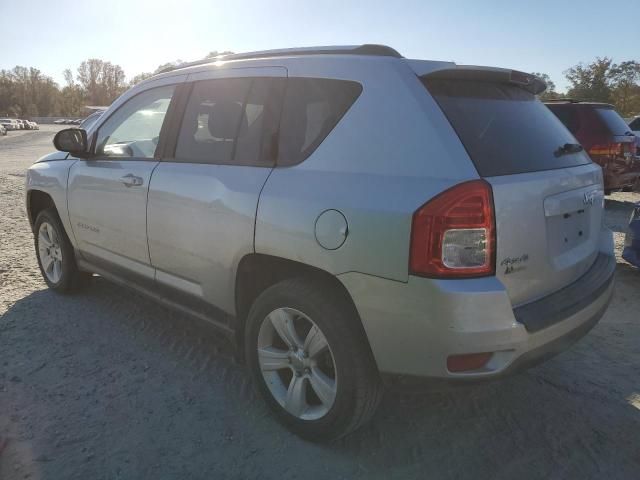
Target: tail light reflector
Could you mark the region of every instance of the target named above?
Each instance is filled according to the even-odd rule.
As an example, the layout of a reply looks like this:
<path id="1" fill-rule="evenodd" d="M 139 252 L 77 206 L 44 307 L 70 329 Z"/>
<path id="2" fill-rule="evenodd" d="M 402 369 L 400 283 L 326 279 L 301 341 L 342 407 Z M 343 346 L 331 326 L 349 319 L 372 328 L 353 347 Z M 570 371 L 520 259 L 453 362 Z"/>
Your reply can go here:
<path id="1" fill-rule="evenodd" d="M 493 200 L 491 187 L 485 180 L 475 180 L 456 185 L 437 196 L 422 206 L 414 213 L 412 223 L 410 257 L 410 273 L 415 275 L 438 278 L 453 278 L 486 276 L 495 274 L 495 224 Z"/>
<path id="2" fill-rule="evenodd" d="M 447 359 L 447 369 L 451 372 L 458 372 L 478 370 L 485 366 L 493 356 L 493 352 L 489 352 L 485 353 L 480 353 L 456 355 L 449 356 Z"/>

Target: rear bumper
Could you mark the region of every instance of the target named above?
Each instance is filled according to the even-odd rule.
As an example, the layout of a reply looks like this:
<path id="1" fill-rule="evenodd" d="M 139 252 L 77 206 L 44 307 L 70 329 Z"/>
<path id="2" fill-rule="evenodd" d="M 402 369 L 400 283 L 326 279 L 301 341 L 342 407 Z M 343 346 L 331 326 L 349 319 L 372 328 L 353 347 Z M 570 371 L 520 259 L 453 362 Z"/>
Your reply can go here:
<path id="1" fill-rule="evenodd" d="M 520 308 L 513 309 L 504 286 L 495 277 L 461 280 L 439 280 L 410 277 L 408 283 L 395 282 L 356 273 L 350 273 L 339 276 L 353 298 L 360 315 L 379 369 L 384 374 L 430 378 L 456 382 L 474 381 L 502 377 L 544 360 L 561 351 L 588 332 L 604 314 L 612 296 L 614 283 L 615 261 L 611 251 L 611 242 L 606 246 L 590 270 L 573 284 L 549 296 Z M 483 352 L 494 352 L 490 361 L 480 370 L 452 373 L 447 368 L 448 356 Z"/>

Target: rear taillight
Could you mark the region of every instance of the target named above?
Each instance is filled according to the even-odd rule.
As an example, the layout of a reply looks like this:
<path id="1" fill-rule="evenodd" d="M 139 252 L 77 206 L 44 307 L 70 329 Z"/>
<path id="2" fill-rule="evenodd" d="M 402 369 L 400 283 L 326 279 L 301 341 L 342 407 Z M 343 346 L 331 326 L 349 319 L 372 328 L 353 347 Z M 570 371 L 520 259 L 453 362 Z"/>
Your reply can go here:
<path id="1" fill-rule="evenodd" d="M 476 277 L 495 274 L 495 223 L 492 193 L 490 185 L 485 180 L 474 180 L 457 185 L 440 194 L 422 206 L 414 213 L 412 223 L 410 257 L 410 273 L 415 275 L 440 278 Z"/>
<path id="2" fill-rule="evenodd" d="M 631 151 L 631 143 L 619 143 L 615 143 L 599 144 L 594 145 L 590 148 L 588 153 L 591 155 L 621 156 Z"/>

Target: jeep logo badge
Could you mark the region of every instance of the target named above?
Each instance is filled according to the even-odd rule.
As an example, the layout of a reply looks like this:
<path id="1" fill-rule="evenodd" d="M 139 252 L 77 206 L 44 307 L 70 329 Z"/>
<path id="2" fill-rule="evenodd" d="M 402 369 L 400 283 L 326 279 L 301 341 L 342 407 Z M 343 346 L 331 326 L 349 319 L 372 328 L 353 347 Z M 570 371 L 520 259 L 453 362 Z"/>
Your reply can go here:
<path id="1" fill-rule="evenodd" d="M 595 190 L 590 192 L 584 192 L 583 203 L 586 205 L 593 205 L 595 200 L 596 194 Z"/>

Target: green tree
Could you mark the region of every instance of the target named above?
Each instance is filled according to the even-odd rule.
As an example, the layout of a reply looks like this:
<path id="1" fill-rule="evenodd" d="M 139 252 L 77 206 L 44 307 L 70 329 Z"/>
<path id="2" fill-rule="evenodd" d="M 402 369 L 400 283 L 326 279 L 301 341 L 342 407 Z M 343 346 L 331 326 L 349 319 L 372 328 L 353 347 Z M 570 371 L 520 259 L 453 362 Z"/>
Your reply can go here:
<path id="1" fill-rule="evenodd" d="M 612 82 L 613 76 L 612 70 L 614 65 L 612 59 L 607 57 L 602 58 L 597 57 L 595 61 L 587 65 L 580 63 L 568 69 L 564 73 L 571 86 L 568 92 L 568 96 L 580 100 L 588 100 L 609 103 L 612 101 L 612 94 L 613 86 Z"/>
<path id="2" fill-rule="evenodd" d="M 77 81 L 84 92 L 85 100 L 92 105 L 107 105 L 114 101 L 126 88 L 125 77 L 124 72 L 120 66 L 97 59 L 89 59 L 82 62 L 77 70 Z"/>
<path id="3" fill-rule="evenodd" d="M 640 63 L 636 61 L 624 61 L 619 64 L 613 65 L 611 69 L 612 97 L 614 103 L 621 114 L 626 116 L 640 111 Z"/>
<path id="4" fill-rule="evenodd" d="M 143 72 L 133 77 L 129 82 L 129 86 L 132 87 L 154 75 L 154 73 L 147 72 Z"/>
<path id="5" fill-rule="evenodd" d="M 218 57 L 233 54 L 236 52 L 228 51 L 220 51 L 222 52 L 216 51 L 211 51 L 203 58 L 206 59 L 210 59 Z"/>
<path id="6" fill-rule="evenodd" d="M 545 100 L 559 98 L 560 96 L 556 91 L 556 85 L 551 79 L 548 74 L 544 73 L 534 72 L 531 74 L 541 79 L 546 83 L 547 87 L 545 91 L 539 95 L 540 100 Z"/>

